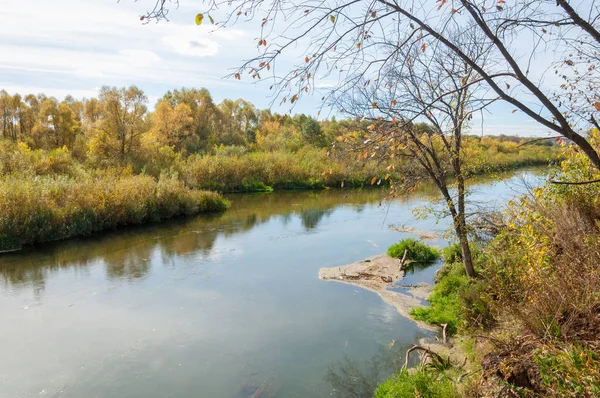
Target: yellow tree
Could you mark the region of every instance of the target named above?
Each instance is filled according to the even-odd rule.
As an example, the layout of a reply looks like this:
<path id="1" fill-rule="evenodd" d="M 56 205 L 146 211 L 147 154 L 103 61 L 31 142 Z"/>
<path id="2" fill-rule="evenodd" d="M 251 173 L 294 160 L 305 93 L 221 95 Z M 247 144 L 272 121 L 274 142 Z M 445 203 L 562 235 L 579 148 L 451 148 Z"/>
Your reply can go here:
<path id="1" fill-rule="evenodd" d="M 35 146 L 43 148 L 57 148 L 65 146 L 71 148 L 77 135 L 81 130 L 81 124 L 76 113 L 66 101 L 60 102 L 52 97 L 44 97 L 39 105 L 37 121 L 32 130 L 32 135 Z"/>
<path id="2" fill-rule="evenodd" d="M 151 116 L 152 125 L 150 132 L 154 141 L 161 146 L 174 146 L 177 151 L 179 151 L 186 147 L 191 148 L 198 139 L 198 136 L 194 134 L 194 121 L 191 108 L 186 103 L 180 103 L 174 107 L 162 99 L 157 104 L 154 112 Z"/>
<path id="3" fill-rule="evenodd" d="M 163 100 L 174 108 L 181 104 L 185 104 L 190 108 L 193 121 L 193 131 L 197 139 L 189 142 L 195 142 L 195 146 L 189 149 L 207 149 L 215 143 L 218 123 L 220 116 L 219 112 L 208 90 L 204 88 L 200 89 L 190 89 L 182 88 L 182 89 L 170 91 L 163 96 Z"/>
<path id="4" fill-rule="evenodd" d="M 104 87 L 100 90 L 99 99 L 102 105 L 102 112 L 95 125 L 89 145 L 91 155 L 112 159 L 117 159 L 122 162 L 139 146 L 140 137 L 147 129 L 146 117 L 147 107 L 146 108 L 147 98 L 143 91 L 134 86 L 123 88 Z"/>

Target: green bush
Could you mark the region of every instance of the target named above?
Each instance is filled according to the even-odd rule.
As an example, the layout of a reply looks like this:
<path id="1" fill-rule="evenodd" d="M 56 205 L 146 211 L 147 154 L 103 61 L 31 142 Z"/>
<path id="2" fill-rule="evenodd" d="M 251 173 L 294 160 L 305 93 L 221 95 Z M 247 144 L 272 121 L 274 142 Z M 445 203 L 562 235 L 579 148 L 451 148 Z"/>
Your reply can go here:
<path id="1" fill-rule="evenodd" d="M 596 397 L 600 396 L 600 354 L 591 349 L 576 345 L 567 348 L 557 349 L 555 346 L 554 349 L 547 348 L 537 351 L 534 356 L 534 362 L 538 364 L 541 377 L 545 385 L 552 386 L 557 395 L 566 396 Z"/>
<path id="2" fill-rule="evenodd" d="M 442 249 L 442 255 L 446 263 L 452 264 L 457 262 L 462 261 L 462 252 L 461 247 L 459 243 L 455 243 Z"/>
<path id="3" fill-rule="evenodd" d="M 425 370 L 418 371 L 412 374 L 406 370 L 402 370 L 394 375 L 377 387 L 373 398 L 413 398 L 416 396 L 423 398 L 449 398 L 460 397 L 456 388 L 451 380 L 447 378 L 442 374 L 434 374 Z"/>
<path id="4" fill-rule="evenodd" d="M 433 292 L 428 300 L 431 306 L 426 307 L 420 307 L 412 309 L 410 313 L 415 319 L 436 325 L 447 324 L 447 333 L 454 334 L 462 323 L 462 303 L 458 294 L 469 284 L 468 278 L 464 275 L 448 274 L 440 280 L 434 287 Z"/>
<path id="5" fill-rule="evenodd" d="M 440 252 L 436 249 L 430 247 L 414 239 L 407 238 L 389 247 L 387 251 L 388 255 L 395 258 L 402 258 L 404 255 L 406 249 L 407 251 L 407 260 L 424 263 L 432 262 L 440 257 Z"/>

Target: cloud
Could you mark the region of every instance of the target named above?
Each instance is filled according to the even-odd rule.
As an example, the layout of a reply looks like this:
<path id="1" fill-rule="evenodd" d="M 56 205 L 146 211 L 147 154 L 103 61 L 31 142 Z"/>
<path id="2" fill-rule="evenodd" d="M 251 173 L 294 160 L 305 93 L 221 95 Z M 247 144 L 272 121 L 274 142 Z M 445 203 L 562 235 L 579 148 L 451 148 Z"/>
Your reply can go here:
<path id="1" fill-rule="evenodd" d="M 34 93 L 44 90 L 65 91 L 90 91 L 102 85 L 137 85 L 151 91 L 149 95 L 159 95 L 166 89 L 181 86 L 205 86 L 212 90 L 218 87 L 232 86 L 236 83 L 221 80 L 227 69 L 236 65 L 244 55 L 243 44 L 237 39 L 248 35 L 238 29 L 215 30 L 211 25 L 196 27 L 192 21 L 181 23 L 175 21 L 144 25 L 139 22 L 139 14 L 144 12 L 140 3 L 125 1 L 118 3 L 113 0 L 56 0 L 50 3 L 46 0 L 29 0 L 25 2 L 13 2 L 9 0 L 0 0 L 0 7 L 7 12 L 0 13 L 0 35 L 3 39 L 0 44 L 0 87 L 31 87 Z"/>
<path id="2" fill-rule="evenodd" d="M 171 35 L 164 38 L 163 41 L 171 46 L 178 54 L 199 57 L 208 57 L 217 55 L 219 51 L 219 47 L 218 43 L 205 37 L 192 37 L 180 35 Z"/>

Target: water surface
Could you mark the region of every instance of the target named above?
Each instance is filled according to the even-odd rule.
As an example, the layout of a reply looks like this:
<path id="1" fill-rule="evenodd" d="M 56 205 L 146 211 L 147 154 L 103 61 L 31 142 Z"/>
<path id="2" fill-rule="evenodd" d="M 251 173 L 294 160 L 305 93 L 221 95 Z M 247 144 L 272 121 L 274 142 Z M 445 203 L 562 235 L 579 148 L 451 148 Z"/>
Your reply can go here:
<path id="1" fill-rule="evenodd" d="M 436 198 L 434 191 L 426 189 L 407 197 L 384 203 L 385 190 L 302 192 L 231 196 L 232 208 L 223 215 L 180 220 L 38 247 L 0 257 L 0 398 L 51 397 L 147 397 L 250 397 L 261 384 L 271 385 L 270 393 L 261 396 L 292 397 L 368 396 L 376 382 L 400 364 L 402 351 L 423 337 L 433 335 L 402 316 L 373 293 L 345 284 L 318 280 L 318 268 L 347 264 L 385 251 L 390 244 L 410 235 L 389 230 L 389 224 L 410 225 L 417 229 L 445 232 L 448 220 L 415 220 L 412 211 Z M 498 206 L 517 193 L 519 176 L 503 182 L 483 182 L 473 187 L 473 197 L 479 205 Z M 404 283 L 431 282 L 437 266 L 408 275 Z M 443 246 L 444 239 L 432 243 Z"/>

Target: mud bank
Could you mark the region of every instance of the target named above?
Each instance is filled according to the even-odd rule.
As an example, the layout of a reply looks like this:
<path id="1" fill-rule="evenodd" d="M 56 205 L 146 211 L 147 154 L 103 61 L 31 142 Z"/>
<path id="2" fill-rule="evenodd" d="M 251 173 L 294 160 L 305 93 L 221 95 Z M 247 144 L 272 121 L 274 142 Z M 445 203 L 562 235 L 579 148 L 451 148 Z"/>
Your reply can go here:
<path id="1" fill-rule="evenodd" d="M 405 288 L 399 282 L 404 278 L 405 273 L 400 260 L 391 257 L 386 254 L 382 254 L 343 266 L 319 269 L 319 279 L 328 280 L 351 284 L 377 293 L 384 301 L 394 306 L 400 314 L 411 319 L 409 312 L 412 308 L 423 306 L 423 301 L 431 294 L 432 286 L 424 283 L 414 286 L 407 286 L 405 293 L 390 290 L 391 287 Z M 437 328 L 415 320 L 422 327 L 431 330 L 437 330 Z"/>

